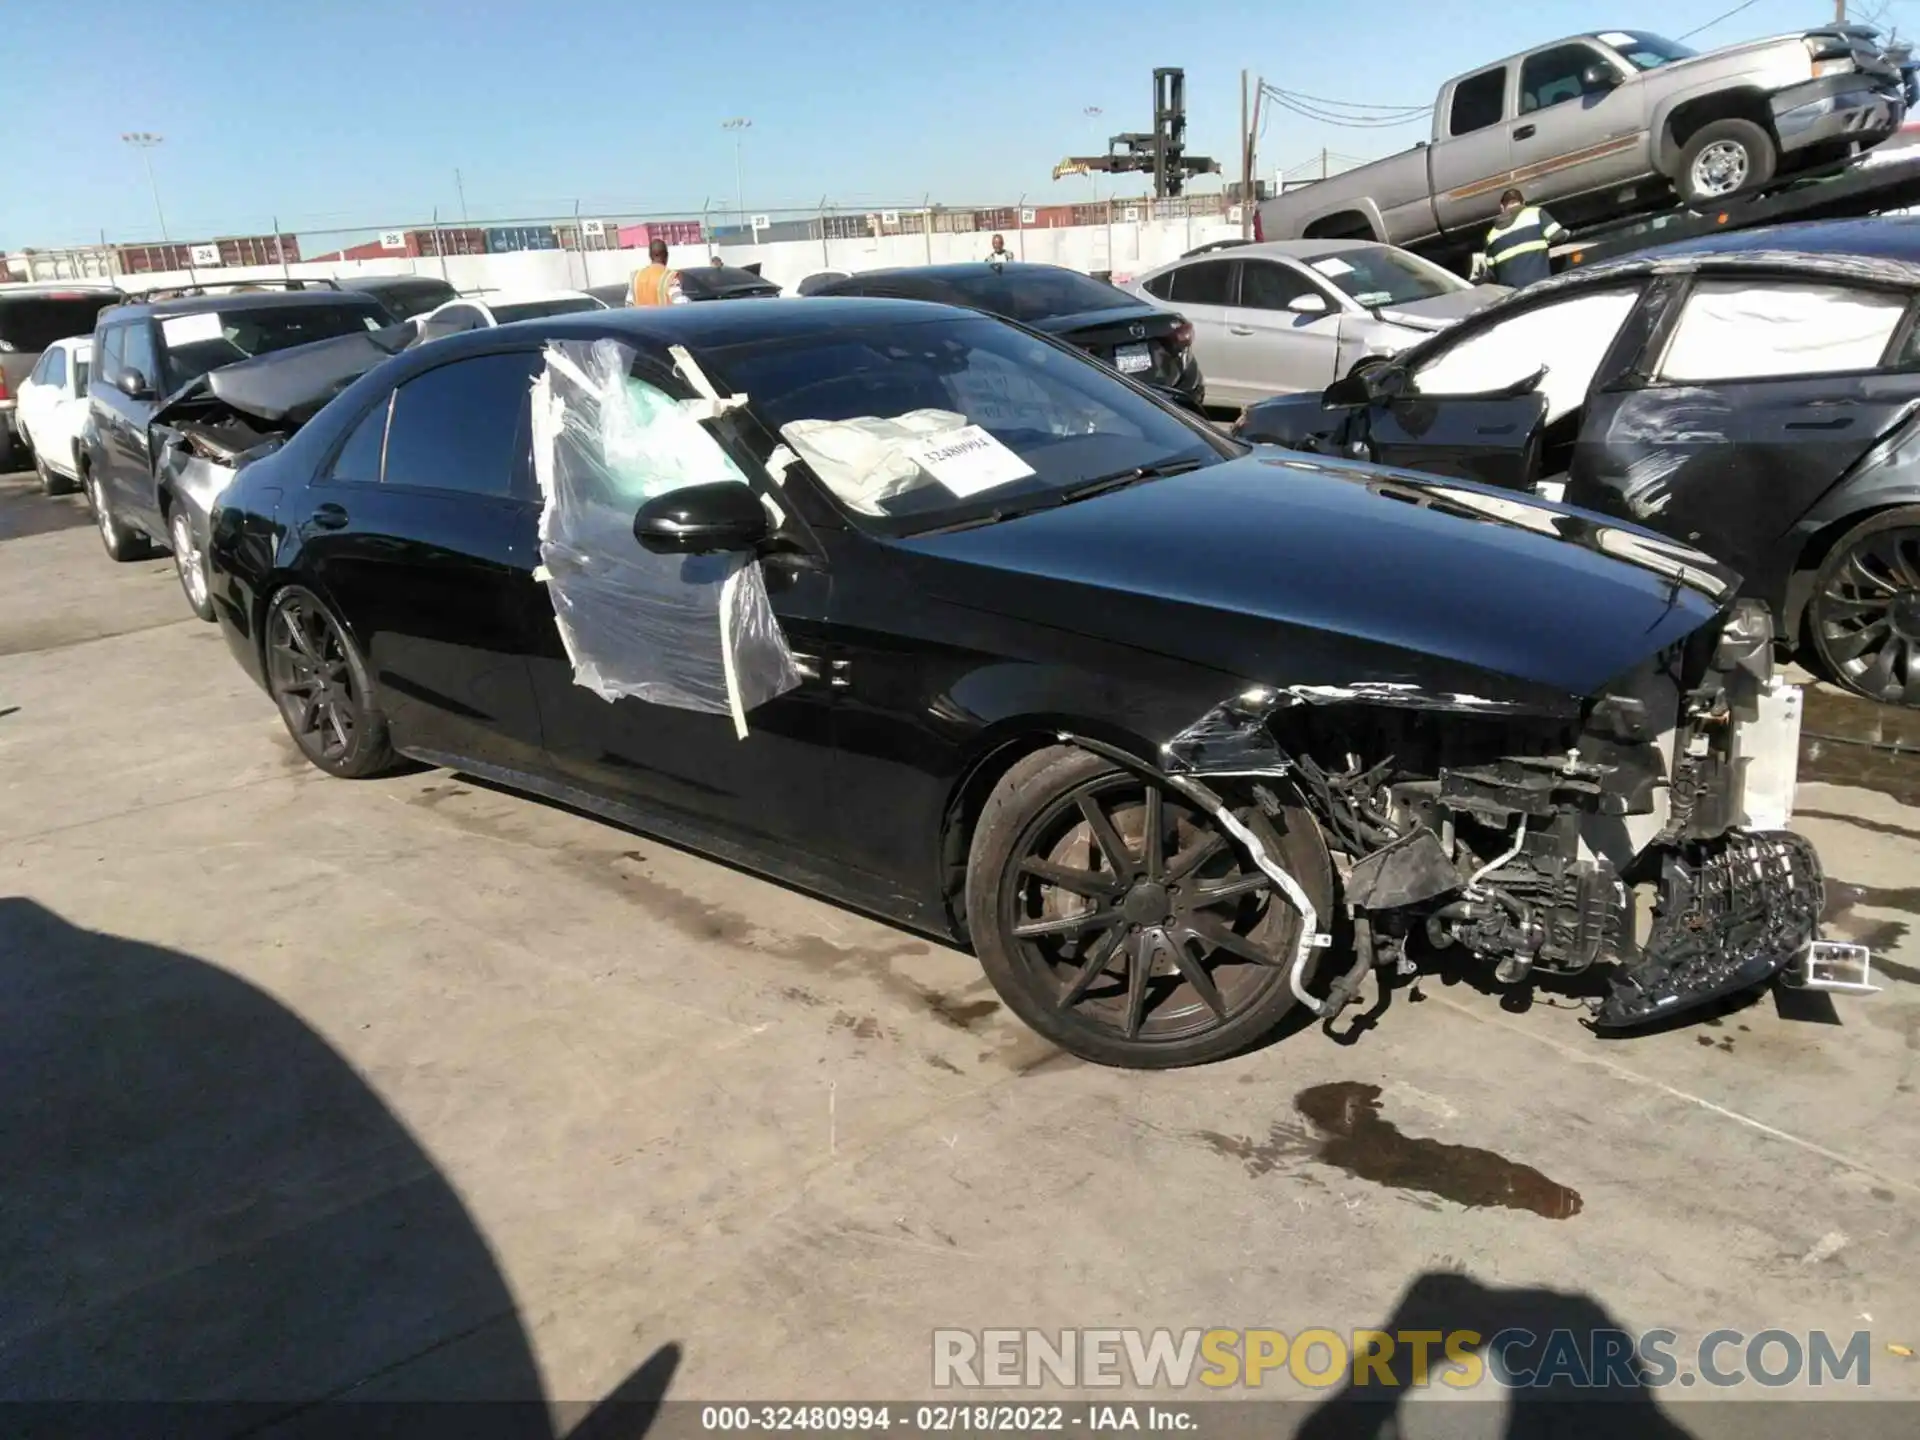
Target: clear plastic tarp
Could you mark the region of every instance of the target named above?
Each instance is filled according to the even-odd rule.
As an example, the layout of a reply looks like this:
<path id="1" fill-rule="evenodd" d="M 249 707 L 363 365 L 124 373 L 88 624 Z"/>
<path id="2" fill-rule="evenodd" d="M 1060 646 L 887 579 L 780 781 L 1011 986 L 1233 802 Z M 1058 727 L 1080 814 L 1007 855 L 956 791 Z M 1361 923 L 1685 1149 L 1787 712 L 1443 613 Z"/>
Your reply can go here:
<path id="1" fill-rule="evenodd" d="M 732 716 L 739 735 L 746 735 L 748 711 L 799 685 L 801 676 L 771 606 L 758 559 L 738 554 L 655 554 L 644 549 L 634 535 L 635 513 L 646 500 L 690 485 L 747 482 L 704 422 L 727 408 L 688 359 L 681 367 L 705 399 L 681 402 L 631 374 L 636 352 L 612 340 L 550 343 L 531 398 L 535 471 L 544 501 L 539 527 L 542 569 L 576 681 L 610 702 L 622 698 Z"/>
<path id="2" fill-rule="evenodd" d="M 1727 379 L 1840 373 L 1875 369 L 1906 307 L 1908 297 L 1833 285 L 1791 284 L 1745 279 L 1698 282 L 1690 294 L 1657 373 L 1665 380 L 1700 382 Z"/>

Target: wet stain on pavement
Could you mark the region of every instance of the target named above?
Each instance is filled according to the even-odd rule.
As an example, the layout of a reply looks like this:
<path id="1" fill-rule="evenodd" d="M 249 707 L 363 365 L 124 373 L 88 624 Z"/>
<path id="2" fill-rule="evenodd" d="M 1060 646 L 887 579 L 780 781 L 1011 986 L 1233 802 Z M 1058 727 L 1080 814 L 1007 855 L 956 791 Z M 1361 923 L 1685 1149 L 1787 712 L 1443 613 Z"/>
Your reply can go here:
<path id="1" fill-rule="evenodd" d="M 1718 1050 L 1724 1053 L 1732 1053 L 1734 1049 L 1734 1042 L 1732 1036 L 1725 1036 L 1717 1038 L 1704 1035 L 1695 1035 L 1696 1043 L 1701 1046 Z"/>
<path id="2" fill-rule="evenodd" d="M 1920 805 L 1920 712 L 1874 703 L 1824 687 L 1809 687 L 1803 691 L 1804 700 L 1799 781 L 1853 786 L 1878 791 L 1906 805 Z"/>
<path id="3" fill-rule="evenodd" d="M 1920 843 L 1920 829 L 1884 822 L 1874 821 L 1843 813 L 1795 807 L 1795 818 L 1806 818 L 1830 821 L 1846 825 L 1854 829 Z"/>
<path id="4" fill-rule="evenodd" d="M 1306 1089 L 1295 1096 L 1294 1107 L 1306 1125 L 1275 1124 L 1265 1142 L 1202 1131 L 1197 1137 L 1215 1151 L 1241 1160 L 1253 1177 L 1269 1173 L 1292 1161 L 1312 1161 L 1341 1170 L 1355 1178 L 1417 1195 L 1431 1195 L 1470 1208 L 1505 1208 L 1525 1211 L 1551 1219 L 1568 1219 L 1583 1210 L 1582 1196 L 1537 1170 L 1488 1150 L 1406 1135 L 1381 1114 L 1381 1087 L 1359 1082 L 1335 1082 Z"/>
<path id="5" fill-rule="evenodd" d="M 36 488 L 10 491 L 0 496 L 0 542 L 87 527 L 92 524 L 91 514 L 79 499 L 48 499 Z"/>
<path id="6" fill-rule="evenodd" d="M 1827 900 L 1822 919 L 1822 934 L 1867 946 L 1872 951 L 1875 972 L 1910 983 L 1920 983 L 1920 969 L 1883 958 L 1885 953 L 1909 934 L 1910 922 L 1896 919 L 1881 920 L 1855 914 L 1860 908 L 1897 911 L 1920 916 L 1920 887 L 1875 887 L 1850 884 L 1829 878 L 1826 883 Z"/>

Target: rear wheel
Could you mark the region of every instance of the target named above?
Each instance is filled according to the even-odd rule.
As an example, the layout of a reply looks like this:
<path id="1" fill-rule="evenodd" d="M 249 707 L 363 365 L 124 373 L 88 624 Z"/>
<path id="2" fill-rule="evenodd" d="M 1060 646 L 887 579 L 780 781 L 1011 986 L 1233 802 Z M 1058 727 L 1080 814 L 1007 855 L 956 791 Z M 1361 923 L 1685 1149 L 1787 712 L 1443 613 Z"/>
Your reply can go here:
<path id="1" fill-rule="evenodd" d="M 269 687 L 293 740 L 311 764 L 340 778 L 365 778 L 390 768 L 394 761 L 384 717 L 375 704 L 366 666 L 351 638 L 316 594 L 292 585 L 278 592 L 270 603 L 265 628 L 265 656 Z"/>
<path id="2" fill-rule="evenodd" d="M 1016 764 L 991 796 L 974 835 L 968 867 L 967 910 L 972 938 L 987 975 L 1011 1011 L 1046 1038 L 1088 1061 L 1132 1068 L 1167 1068 L 1203 1063 L 1239 1052 L 1269 1036 L 1296 1003 L 1288 975 L 1303 919 L 1214 817 L 1180 796 L 1087 752 L 1052 747 Z M 1334 885 L 1327 852 L 1311 816 L 1290 805 L 1270 819 L 1257 804 L 1233 807 L 1273 858 L 1293 875 L 1323 917 Z"/>
<path id="3" fill-rule="evenodd" d="M 110 558 L 122 562 L 143 558 L 150 554 L 151 547 L 143 535 L 120 522 L 113 514 L 103 486 L 96 476 L 89 473 L 84 478 L 86 492 L 102 542 Z"/>
<path id="4" fill-rule="evenodd" d="M 1920 507 L 1902 507 L 1869 517 L 1839 538 L 1816 574 L 1807 622 L 1815 653 L 1830 679 L 1859 695 L 1885 703 L 1920 708 Z"/>
<path id="5" fill-rule="evenodd" d="M 71 493 L 75 488 L 74 481 L 54 471 L 48 463 L 45 454 L 36 449 L 34 453 L 35 469 L 43 494 L 54 496 Z"/>
<path id="6" fill-rule="evenodd" d="M 197 617 L 205 621 L 212 621 L 215 617 L 211 599 L 211 584 L 205 550 L 198 542 L 189 510 L 185 504 L 176 502 L 169 517 L 169 535 L 177 576 L 189 605 Z"/>

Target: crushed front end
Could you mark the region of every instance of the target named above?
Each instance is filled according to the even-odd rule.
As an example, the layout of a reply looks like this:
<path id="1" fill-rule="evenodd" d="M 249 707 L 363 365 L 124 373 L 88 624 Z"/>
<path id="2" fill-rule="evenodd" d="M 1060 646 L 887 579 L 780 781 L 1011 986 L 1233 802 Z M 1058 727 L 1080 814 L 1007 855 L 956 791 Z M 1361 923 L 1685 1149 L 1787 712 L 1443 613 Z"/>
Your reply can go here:
<path id="1" fill-rule="evenodd" d="M 1821 863 L 1811 844 L 1788 830 L 1797 764 L 1801 695 L 1772 670 L 1773 635 L 1765 607 L 1745 600 L 1562 714 L 1394 683 L 1257 689 L 1217 708 L 1164 747 L 1169 775 L 1262 777 L 1292 784 L 1321 825 L 1334 856 L 1357 954 L 1321 1014 L 1350 1002 L 1366 967 L 1387 966 L 1414 973 L 1420 951 L 1464 951 L 1506 986 L 1594 971 L 1610 978 L 1591 1020 L 1597 1030 L 1626 1030 L 1659 1021 L 1765 982 L 1796 967 L 1816 939 L 1824 899 Z"/>

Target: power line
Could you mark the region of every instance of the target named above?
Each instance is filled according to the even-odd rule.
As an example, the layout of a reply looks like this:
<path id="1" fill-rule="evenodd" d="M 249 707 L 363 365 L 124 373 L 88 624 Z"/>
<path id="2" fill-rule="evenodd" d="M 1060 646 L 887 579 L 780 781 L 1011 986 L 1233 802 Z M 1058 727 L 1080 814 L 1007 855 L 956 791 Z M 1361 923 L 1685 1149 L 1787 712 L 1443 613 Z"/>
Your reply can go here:
<path id="1" fill-rule="evenodd" d="M 1685 33 L 1677 37 L 1681 42 L 1732 17 L 1751 7 L 1758 0 L 1744 0 L 1742 3 Z"/>
<path id="2" fill-rule="evenodd" d="M 1363 106 L 1361 102 L 1329 101 L 1282 89 L 1262 82 L 1261 94 L 1281 108 L 1317 122 L 1345 128 L 1371 129 L 1395 127 L 1413 123 L 1430 112 L 1432 106 L 1412 107 Z M 1348 107 L 1343 112 L 1331 106 Z"/>

